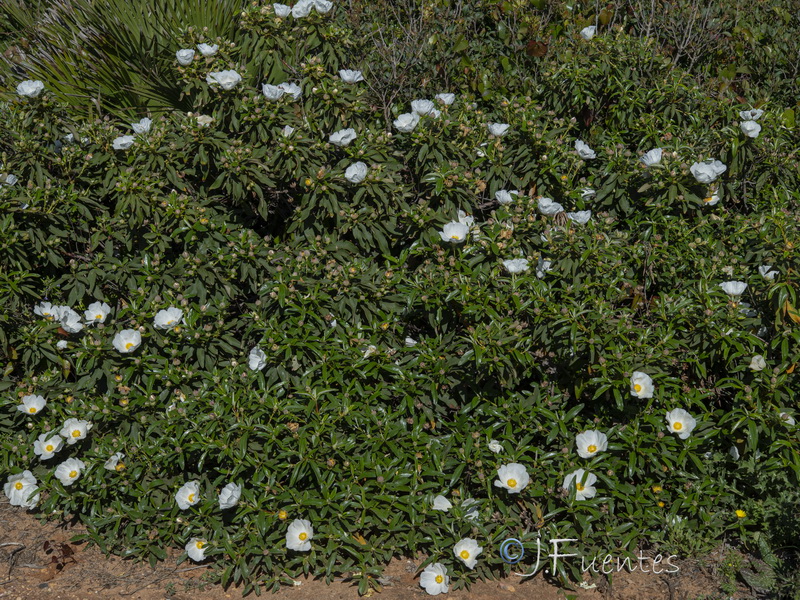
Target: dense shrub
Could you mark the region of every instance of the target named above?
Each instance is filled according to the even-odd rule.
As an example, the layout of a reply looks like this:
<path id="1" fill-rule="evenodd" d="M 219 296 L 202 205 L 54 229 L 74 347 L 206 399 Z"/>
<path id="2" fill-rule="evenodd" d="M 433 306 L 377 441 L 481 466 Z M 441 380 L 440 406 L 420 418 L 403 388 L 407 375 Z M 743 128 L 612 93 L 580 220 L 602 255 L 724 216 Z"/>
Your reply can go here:
<path id="1" fill-rule="evenodd" d="M 166 91 L 127 113 L 128 83 L 104 98 L 128 120 L 88 116 L 47 88 L 37 97 L 19 97 L 11 85 L 0 108 L 1 309 L 3 363 L 0 464 L 9 476 L 31 469 L 41 490 L 37 511 L 84 521 L 92 541 L 107 549 L 156 560 L 200 537 L 223 582 L 245 581 L 251 589 L 275 588 L 301 571 L 326 576 L 357 572 L 364 593 L 392 556 L 420 551 L 446 565 L 455 589 L 477 578 L 510 572 L 498 553 L 504 538 L 576 538 L 582 555 L 631 554 L 653 543 L 679 554 L 702 551 L 729 532 L 751 543 L 762 515 L 775 521 L 789 506 L 770 501 L 770 491 L 794 489 L 800 469 L 795 422 L 800 339 L 797 288 L 797 137 L 780 112 L 766 108 L 757 138 L 739 128 L 749 104 L 716 104 L 644 41 L 613 29 L 587 41 L 568 28 L 551 64 L 529 79 L 510 64 L 507 89 L 479 88 L 452 76 L 453 88 L 436 88 L 434 79 L 386 97 L 389 74 L 371 66 L 363 82 L 345 83 L 337 70 L 369 63 L 363 33 L 375 18 L 339 7 L 299 19 L 276 17 L 271 4 L 252 3 L 214 37 L 197 27 L 160 33 L 155 61 Z M 408 109 L 416 89 L 457 94 L 407 133 L 390 124 Z M 34 454 L 34 443 L 76 417 L 93 423 L 86 436 L 44 461 Z M 498 467 L 523 464 L 531 482 L 516 495 L 494 484 Z M 286 549 L 287 528 L 293 519 L 307 519 L 313 528 L 310 553 Z M 563 480 L 580 467 L 596 475 L 597 496 L 579 501 Z M 90 312 L 81 327 L 42 303 L 70 306 L 81 314 L 94 302 L 107 302 L 111 313 L 99 324 Z M 577 456 L 576 435 L 589 429 L 607 434 L 609 447 L 588 460 Z M 473 572 L 453 556 L 453 545 L 469 536 L 485 548 Z M 716 181 L 701 184 L 689 168 L 705 158 L 721 159 L 728 168 Z M 697 421 L 687 438 L 669 431 L 664 417 L 683 408 Z M 53 467 L 68 456 L 84 461 L 86 470 L 69 486 Z M 124 140 L 148 106 L 163 110 L 174 96 L 178 110 L 154 114 L 150 129 Z M 175 50 L 217 43 L 218 53 L 178 66 Z M 260 85 L 295 82 L 302 96 L 268 100 Z M 243 486 L 239 505 L 221 510 L 216 496 L 232 481 Z M 41 415 L 17 410 L 23 397 L 36 394 L 48 400 Z M 207 76 L 234 69 L 242 79 L 226 90 Z M 199 502 L 183 510 L 175 500 L 195 480 Z M 639 158 L 652 147 L 664 148 L 660 162 L 646 167 Z M 504 260 L 527 258 L 529 269 L 512 274 Z M 453 505 L 447 513 L 433 509 L 433 498 L 442 493 Z M 727 294 L 721 282 L 747 282 L 746 290 Z M 128 353 L 115 337 L 125 329 L 133 332 Z M 357 161 L 368 169 L 361 182 L 347 170 Z M 562 575 L 579 577 L 580 563 L 566 563 Z M 543 196 L 563 207 L 543 215 Z M 350 127 L 356 138 L 347 144 L 334 143 Z M 454 220 L 467 231 L 440 234 Z M 467 16 L 472 32 L 488 20 Z M 772 526 L 763 529 L 775 540 L 786 537 Z M 578 139 L 595 151 L 577 153 Z M 686 533 L 704 529 L 703 543 Z"/>

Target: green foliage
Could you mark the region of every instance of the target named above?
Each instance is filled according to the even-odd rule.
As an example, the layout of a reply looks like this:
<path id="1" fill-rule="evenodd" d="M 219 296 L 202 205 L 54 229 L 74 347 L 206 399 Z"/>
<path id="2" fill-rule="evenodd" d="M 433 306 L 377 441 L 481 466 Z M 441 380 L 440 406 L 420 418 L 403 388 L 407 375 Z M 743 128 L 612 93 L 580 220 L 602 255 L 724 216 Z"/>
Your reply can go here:
<path id="1" fill-rule="evenodd" d="M 534 56 L 510 60 L 503 85 L 481 87 L 461 62 L 443 88 L 423 75 L 435 56 L 503 57 L 501 46 L 525 48 L 522 28 L 545 27 L 545 18 L 522 20 L 510 2 L 452 20 L 467 33 L 446 50 L 436 40 L 402 73 L 376 41 L 380 22 L 369 7 L 280 20 L 269 4 L 251 3 L 229 19 L 198 13 L 177 23 L 182 4 L 159 3 L 172 16 L 143 30 L 141 46 L 128 39 L 147 3 L 132 3 L 106 22 L 113 51 L 131 79 L 106 80 L 100 106 L 123 118 L 96 117 L 66 100 L 49 63 L 38 63 L 47 91 L 35 98 L 19 98 L 11 85 L 0 109 L 0 341 L 5 377 L 0 386 L 0 466 L 7 475 L 30 469 L 40 484 L 42 514 L 80 517 L 91 540 L 106 549 L 157 562 L 195 537 L 204 538 L 220 582 L 245 582 L 248 590 L 276 589 L 302 572 L 331 578 L 355 571 L 364 594 L 393 555 L 421 553 L 447 565 L 454 589 L 511 571 L 498 554 L 503 539 L 575 538 L 583 555 L 631 555 L 648 543 L 681 555 L 697 553 L 728 534 L 755 545 L 767 535 L 772 548 L 797 535 L 780 527 L 794 504 L 770 499 L 773 488 L 795 489 L 800 469 L 797 442 L 796 364 L 800 362 L 796 135 L 780 111 L 766 108 L 758 138 L 745 137 L 738 125 L 745 103 L 719 105 L 645 42 L 616 29 L 587 42 L 568 26 L 550 50 L 559 60 L 524 76 Z M 82 312 L 97 300 L 112 306 L 108 319 L 73 333 L 33 311 L 44 300 Z M 405 134 L 390 124 L 417 95 L 458 90 L 456 101 Z M 91 421 L 89 436 L 42 462 L 32 451 L 41 433 L 58 432 L 68 417 Z M 499 466 L 524 464 L 532 482 L 517 495 L 493 484 Z M 596 497 L 580 501 L 562 482 L 579 467 L 598 476 Z M 593 428 L 608 435 L 608 449 L 587 460 L 577 456 L 575 435 Z M 315 529 L 309 553 L 286 549 L 287 525 L 306 518 Z M 692 413 L 698 425 L 685 440 L 668 431 L 664 415 L 677 407 Z M 485 548 L 473 572 L 452 556 L 456 541 L 472 536 Z M 699 184 L 689 166 L 707 157 L 720 158 L 728 169 L 716 182 Z M 446 243 L 438 232 L 462 211 L 475 219 L 462 243 Z M 447 3 L 436 3 L 412 32 L 449 31 Z M 127 149 L 114 149 L 134 119 L 169 106 Z M 174 50 L 219 42 L 219 53 L 179 67 Z M 79 457 L 89 468 L 65 487 L 52 468 L 67 457 Z M 287 82 L 299 84 L 303 96 L 267 100 L 259 86 Z M 476 41 L 495 15 L 518 25 L 479 47 Z M 230 481 L 244 487 L 239 505 L 221 511 L 216 495 Z M 187 482 L 199 481 L 200 502 L 181 511 L 174 494 Z M 206 82 L 208 73 L 234 69 L 243 77 L 230 91 Z M 112 342 L 122 329 L 141 332 L 142 346 L 121 354 Z M 656 388 L 651 399 L 631 393 L 633 372 L 647 372 Z M 48 406 L 33 417 L 16 409 L 27 394 L 42 394 Z M 410 18 L 396 12 L 380 36 L 409 32 Z M 365 83 L 346 84 L 336 71 L 365 65 Z M 538 208 L 542 195 L 563 204 L 565 212 L 545 217 Z M 733 279 L 749 284 L 742 297 L 729 297 L 718 284 Z M 156 327 L 158 312 L 180 307 L 182 322 Z M 654 146 L 664 148 L 662 163 L 645 168 L 639 157 Z M 356 161 L 369 167 L 365 180 L 354 184 L 344 173 Z M 350 127 L 357 136 L 348 146 L 331 144 L 330 135 Z M 525 257 L 531 264 L 526 272 L 510 274 L 502 261 Z M 165 77 L 143 92 L 146 63 Z M 573 144 L 580 138 L 596 151 L 596 158 L 581 159 Z M 247 365 L 254 346 L 266 353 L 262 370 Z M 102 467 L 116 451 L 126 454 L 119 470 Z M 563 564 L 562 576 L 580 577 L 580 561 Z M 448 513 L 431 508 L 440 493 L 453 503 Z M 512 203 L 500 204 L 496 191 L 519 189 Z M 490 135 L 487 124 L 509 123 L 505 136 Z M 565 215 L 591 209 L 583 226 Z M 758 272 L 765 264 L 778 273 L 772 280 Z M 91 11 L 69 19 L 101 20 Z"/>

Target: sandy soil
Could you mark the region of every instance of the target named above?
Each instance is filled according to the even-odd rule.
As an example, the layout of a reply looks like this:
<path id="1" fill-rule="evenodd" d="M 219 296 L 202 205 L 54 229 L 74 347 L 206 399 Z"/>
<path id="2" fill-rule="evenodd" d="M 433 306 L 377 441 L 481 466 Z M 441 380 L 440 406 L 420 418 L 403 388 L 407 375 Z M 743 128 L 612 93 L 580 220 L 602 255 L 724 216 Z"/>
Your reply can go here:
<path id="1" fill-rule="evenodd" d="M 145 564 L 102 555 L 97 549 L 70 542 L 70 538 L 81 531 L 79 527 L 71 527 L 57 522 L 42 524 L 25 511 L 0 502 L 0 600 L 85 600 L 89 599 L 172 600 L 219 600 L 243 597 L 237 588 L 226 589 L 205 582 L 202 576 L 211 570 L 208 566 L 159 564 L 155 570 Z M 721 552 L 703 561 L 677 561 L 681 571 L 672 575 L 636 572 L 615 574 L 611 585 L 603 578 L 594 578 L 595 589 L 568 591 L 550 583 L 540 574 L 524 580 L 514 577 L 500 581 L 478 582 L 468 591 L 452 592 L 443 597 L 454 599 L 485 600 L 493 599 L 524 600 L 662 600 L 728 599 L 722 593 L 714 576 L 714 566 L 721 558 Z M 390 564 L 381 579 L 382 591 L 371 595 L 382 600 L 421 599 L 429 597 L 419 585 L 416 562 L 406 559 L 397 559 Z M 320 580 L 300 579 L 295 587 L 284 588 L 275 595 L 264 595 L 282 600 L 346 600 L 358 598 L 357 586 L 350 581 L 335 581 L 331 586 Z M 751 598 L 744 590 L 736 598 Z"/>

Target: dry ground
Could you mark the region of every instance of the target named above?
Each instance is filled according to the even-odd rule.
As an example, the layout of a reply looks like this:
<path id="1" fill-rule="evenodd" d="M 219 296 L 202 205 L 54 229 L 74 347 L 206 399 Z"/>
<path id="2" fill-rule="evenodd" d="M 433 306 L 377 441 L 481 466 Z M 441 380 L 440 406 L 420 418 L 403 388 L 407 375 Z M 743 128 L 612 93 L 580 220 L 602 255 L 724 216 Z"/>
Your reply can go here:
<path id="1" fill-rule="evenodd" d="M 152 570 L 148 565 L 113 557 L 105 557 L 96 549 L 68 541 L 81 529 L 54 522 L 42 525 L 27 512 L 0 502 L 0 599 L 5 600 L 121 600 L 221 600 L 241 597 L 241 590 L 206 584 L 202 577 L 211 567 L 184 563 L 178 566 L 165 563 Z M 641 572 L 616 574 L 610 586 L 604 578 L 593 580 L 597 587 L 590 590 L 568 591 L 550 583 L 540 574 L 525 580 L 515 577 L 500 581 L 476 583 L 469 591 L 450 592 L 443 598 L 465 600 L 553 600 L 571 598 L 578 600 L 729 600 L 720 590 L 713 566 L 721 561 L 721 551 L 702 562 L 685 560 L 676 562 L 681 570 L 674 575 L 657 575 Z M 389 565 L 384 575 L 382 592 L 372 596 L 381 600 L 422 599 L 429 597 L 419 585 L 416 562 L 399 558 Z M 302 579 L 295 587 L 282 589 L 278 594 L 261 596 L 281 600 L 346 600 L 358 598 L 357 586 L 347 581 L 335 581 L 331 586 L 320 580 Z M 752 598 L 744 590 L 736 598 Z"/>

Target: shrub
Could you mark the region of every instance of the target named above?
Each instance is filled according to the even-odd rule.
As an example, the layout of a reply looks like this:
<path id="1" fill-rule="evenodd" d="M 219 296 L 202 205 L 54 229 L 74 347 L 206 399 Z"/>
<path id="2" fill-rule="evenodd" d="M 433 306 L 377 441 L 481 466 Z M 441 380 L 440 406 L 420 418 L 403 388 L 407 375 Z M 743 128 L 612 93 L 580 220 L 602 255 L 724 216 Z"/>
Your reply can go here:
<path id="1" fill-rule="evenodd" d="M 248 4 L 240 18 L 236 45 L 187 29 L 177 34 L 178 48 L 219 41 L 218 53 L 178 67 L 172 47 L 152 59 L 170 71 L 187 109 L 155 116 L 149 130 L 131 137 L 127 121 L 87 117 L 48 88 L 34 99 L 9 94 L 0 107 L 2 161 L 0 259 L 4 363 L 0 464 L 11 477 L 30 469 L 38 481 L 40 513 L 82 520 L 92 541 L 105 549 L 156 561 L 199 538 L 222 583 L 244 582 L 249 590 L 275 589 L 303 571 L 331 578 L 358 571 L 360 592 L 367 592 L 390 557 L 419 551 L 446 565 L 455 589 L 512 570 L 499 555 L 504 539 L 581 539 L 580 554 L 633 556 L 650 542 L 678 553 L 704 550 L 685 533 L 703 528 L 709 541 L 730 533 L 753 542 L 759 515 L 787 509 L 764 501 L 769 476 L 797 485 L 795 366 L 799 361 L 796 160 L 790 131 L 767 109 L 758 138 L 746 138 L 737 125 L 745 104 L 715 107 L 643 43 L 618 30 L 591 41 L 565 35 L 561 66 L 518 90 L 459 91 L 452 106 L 439 101 L 410 133 L 387 127 L 416 97 L 402 93 L 387 107 L 375 86 L 342 82 L 337 69 L 360 67 L 355 49 L 364 48 L 343 7 L 297 20 L 276 18 L 271 4 Z M 41 460 L 33 451 L 41 435 L 59 434 L 68 418 L 92 423 L 52 458 Z M 607 435 L 608 449 L 585 459 L 577 456 L 576 435 L 589 429 Z M 728 163 L 717 182 L 699 183 L 689 166 L 710 156 Z M 286 534 L 296 519 L 311 522 L 310 551 L 287 549 Z M 581 467 L 595 475 L 596 496 L 581 499 L 564 479 Z M 484 547 L 473 571 L 453 556 L 453 547 L 467 537 Z M 87 468 L 67 486 L 52 468 L 65 457 L 80 458 Z M 531 477 L 523 490 L 507 481 L 495 484 L 498 468 L 521 464 Z M 267 100 L 260 85 L 297 83 L 302 96 Z M 108 317 L 84 316 L 80 331 L 66 309 L 83 313 L 95 301 L 109 304 Z M 239 504 L 221 510 L 217 495 L 231 482 L 242 486 Z M 22 398 L 36 394 L 47 399 L 41 415 L 18 410 Z M 674 409 L 687 410 L 697 426 L 667 427 Z M 661 164 L 644 167 L 639 156 L 656 146 L 664 148 Z M 556 215 L 540 214 L 543 196 L 563 205 Z M 526 258 L 529 269 L 513 274 L 503 261 Z M 364 162 L 367 176 L 356 184 L 346 169 Z M 698 111 L 650 113 L 680 101 Z M 559 575 L 580 577 L 580 563 L 565 562 Z M 720 283 L 746 282 L 746 290 L 726 293 Z M 433 509 L 438 494 L 452 503 L 448 511 Z M 594 150 L 595 157 L 575 151 L 579 138 Z M 506 133 L 490 134 L 489 123 L 506 123 Z M 587 105 L 596 116 L 590 121 L 575 114 Z"/>

